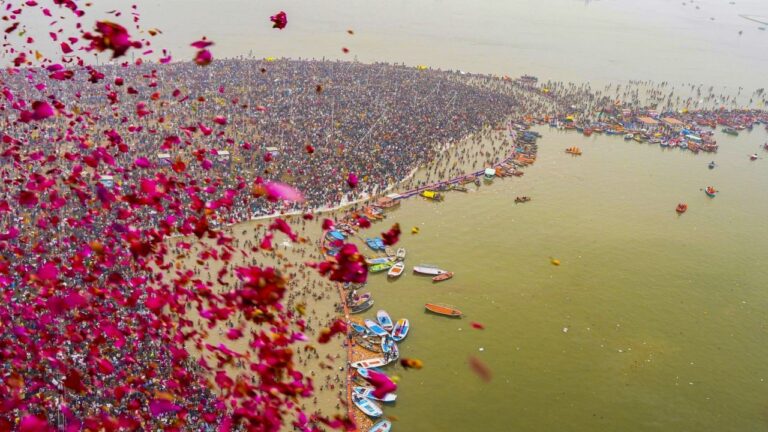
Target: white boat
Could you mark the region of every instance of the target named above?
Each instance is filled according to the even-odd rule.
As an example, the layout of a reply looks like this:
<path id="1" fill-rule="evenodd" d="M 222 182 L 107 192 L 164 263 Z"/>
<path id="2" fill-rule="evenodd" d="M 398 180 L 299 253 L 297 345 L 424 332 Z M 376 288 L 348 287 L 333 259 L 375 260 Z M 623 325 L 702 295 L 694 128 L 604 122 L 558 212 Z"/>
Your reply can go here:
<path id="1" fill-rule="evenodd" d="M 392 331 L 394 327 L 394 323 L 391 318 L 389 314 L 384 310 L 378 310 L 377 313 L 377 320 L 381 327 L 388 332 Z"/>
<path id="2" fill-rule="evenodd" d="M 371 417 L 380 417 L 383 413 L 382 409 L 373 401 L 365 397 L 359 395 L 353 392 L 352 396 L 352 400 L 354 403 L 362 412 Z"/>
<path id="3" fill-rule="evenodd" d="M 375 387 L 359 386 L 354 386 L 352 390 L 355 393 L 361 396 L 380 401 L 385 402 L 392 402 L 396 401 L 397 395 L 394 393 L 388 393 L 381 397 L 376 397 L 372 394 L 375 390 Z"/>
<path id="4" fill-rule="evenodd" d="M 395 278 L 399 278 L 397 277 L 401 276 L 405 269 L 405 264 L 401 262 L 399 262 L 395 264 L 388 270 L 388 277 Z"/>
<path id="5" fill-rule="evenodd" d="M 447 271 L 441 269 L 436 266 L 428 264 L 421 264 L 417 266 L 414 266 L 413 271 L 417 273 L 434 276 L 442 274 L 447 273 Z"/>
<path id="6" fill-rule="evenodd" d="M 366 359 L 354 362 L 350 364 L 353 368 L 364 368 L 366 369 L 380 367 L 390 363 L 382 357 L 376 357 L 374 358 Z"/>
<path id="7" fill-rule="evenodd" d="M 391 247 L 386 247 L 384 250 L 386 255 L 389 257 L 394 257 L 396 253 L 395 252 Z"/>
<path id="8" fill-rule="evenodd" d="M 368 431 L 369 432 L 390 432 L 392 425 L 391 421 L 386 419 L 385 419 L 378 422 L 371 427 Z"/>
<path id="9" fill-rule="evenodd" d="M 396 258 L 401 261 L 405 259 L 406 255 L 406 249 L 404 248 L 398 248 L 397 252 L 396 253 Z"/>
<path id="10" fill-rule="evenodd" d="M 400 342 L 406 337 L 409 330 L 409 323 L 408 319 L 403 318 L 403 319 L 398 320 L 392 332 L 392 339 L 396 342 Z"/>
<path id="11" fill-rule="evenodd" d="M 367 320 L 364 320 L 366 327 L 372 331 L 372 332 L 378 336 L 384 337 L 385 336 L 389 336 L 389 332 L 387 331 L 381 326 L 377 323 L 369 319 L 365 319 Z M 390 321 L 391 323 L 391 318 Z"/>

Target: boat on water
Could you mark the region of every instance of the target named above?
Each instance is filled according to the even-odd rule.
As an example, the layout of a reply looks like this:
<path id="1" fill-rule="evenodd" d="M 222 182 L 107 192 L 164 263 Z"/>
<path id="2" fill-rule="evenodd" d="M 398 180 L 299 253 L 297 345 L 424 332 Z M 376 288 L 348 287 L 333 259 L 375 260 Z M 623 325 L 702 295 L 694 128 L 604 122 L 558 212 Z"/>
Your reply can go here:
<path id="1" fill-rule="evenodd" d="M 380 417 L 383 413 L 382 409 L 375 403 L 371 400 L 356 393 L 352 393 L 352 399 L 353 403 L 365 414 L 371 417 Z"/>
<path id="2" fill-rule="evenodd" d="M 334 230 L 333 231 L 329 231 L 329 235 L 335 239 L 338 240 L 344 240 L 347 236 L 346 234 L 340 231 Z"/>
<path id="3" fill-rule="evenodd" d="M 374 342 L 373 338 L 376 338 L 376 336 L 369 336 L 371 337 L 361 335 L 357 334 L 359 335 L 355 335 L 353 339 L 358 346 L 363 348 L 374 353 L 382 353 L 381 346 L 379 341 Z"/>
<path id="4" fill-rule="evenodd" d="M 462 312 L 452 306 L 439 304 L 426 303 L 425 308 L 429 311 L 441 315 L 452 317 L 462 317 Z"/>
<path id="5" fill-rule="evenodd" d="M 387 353 L 391 353 L 396 345 L 396 342 L 390 337 L 383 337 L 381 340 L 381 351 L 386 354 Z"/>
<path id="6" fill-rule="evenodd" d="M 394 323 L 388 313 L 384 310 L 378 310 L 376 316 L 378 322 L 382 328 L 388 332 L 392 331 L 394 327 Z"/>
<path id="7" fill-rule="evenodd" d="M 756 153 L 749 156 L 749 157 L 751 161 L 754 161 L 758 159 L 758 155 Z"/>
<path id="8" fill-rule="evenodd" d="M 468 192 L 468 189 L 465 187 L 458 185 L 453 185 L 451 188 L 451 190 L 455 191 L 464 192 Z"/>
<path id="9" fill-rule="evenodd" d="M 727 127 L 722 129 L 722 132 L 733 136 L 738 136 L 739 134 L 738 130 L 737 130 L 733 128 Z"/>
<path id="10" fill-rule="evenodd" d="M 366 327 L 372 332 L 378 336 L 384 337 L 385 336 L 389 336 L 389 332 L 387 331 L 381 326 L 376 322 L 373 321 L 369 319 L 364 320 Z"/>
<path id="11" fill-rule="evenodd" d="M 369 265 L 381 264 L 385 264 L 390 262 L 393 260 L 389 257 L 378 257 L 376 258 L 366 258 L 365 262 Z"/>
<path id="12" fill-rule="evenodd" d="M 531 201 L 531 198 L 527 196 L 518 196 L 520 197 L 516 197 L 514 202 L 517 204 L 518 203 L 525 203 Z"/>
<path id="13" fill-rule="evenodd" d="M 395 342 L 399 342 L 403 340 L 407 336 L 409 329 L 409 323 L 408 319 L 403 318 L 398 320 L 392 332 L 392 338 Z"/>
<path id="14" fill-rule="evenodd" d="M 676 208 L 676 212 L 679 214 L 682 214 L 686 212 L 688 208 L 687 204 L 683 203 L 679 203 Z"/>
<path id="15" fill-rule="evenodd" d="M 626 140 L 628 141 L 633 139 L 634 138 L 634 134 L 628 133 L 624 135 L 624 140 Z"/>
<path id="16" fill-rule="evenodd" d="M 708 168 L 710 169 L 714 169 L 716 166 L 716 165 L 714 161 L 712 161 L 708 164 Z"/>
<path id="17" fill-rule="evenodd" d="M 565 150 L 566 153 L 573 155 L 582 155 L 582 150 L 581 152 L 580 148 L 573 146 L 575 147 L 570 147 Z"/>
<path id="18" fill-rule="evenodd" d="M 496 174 L 496 170 L 493 168 L 489 167 L 484 170 L 484 172 L 483 177 L 485 181 L 491 181 L 495 178 Z"/>
<path id="19" fill-rule="evenodd" d="M 401 261 L 405 259 L 406 255 L 406 249 L 404 248 L 398 248 L 396 254 L 396 258 Z"/>
<path id="20" fill-rule="evenodd" d="M 382 239 L 380 238 L 366 238 L 365 241 L 367 245 L 367 246 L 376 251 L 384 250 L 385 246 Z"/>
<path id="21" fill-rule="evenodd" d="M 440 274 L 439 274 L 433 277 L 432 280 L 434 282 L 439 282 L 444 281 L 450 279 L 454 276 L 454 272 L 448 272 Z"/>
<path id="22" fill-rule="evenodd" d="M 358 369 L 362 368 L 369 369 L 384 366 L 389 362 L 382 357 L 373 357 L 375 358 L 366 359 L 354 362 L 353 361 L 350 365 L 354 368 Z M 365 378 L 367 377 L 360 374 Z"/>
<path id="23" fill-rule="evenodd" d="M 354 306 L 360 304 L 361 304 L 371 299 L 371 295 L 370 293 L 366 293 L 360 296 L 357 296 L 353 298 L 352 293 L 350 293 L 348 299 L 348 303 L 352 305 L 350 306 Z"/>
<path id="24" fill-rule="evenodd" d="M 763 145 L 763 149 L 767 151 L 768 151 L 768 143 L 766 143 Z"/>
<path id="25" fill-rule="evenodd" d="M 436 266 L 428 264 L 422 264 L 413 267 L 413 272 L 416 273 L 435 276 L 440 274 L 447 273 L 447 271 L 441 269 Z"/>
<path id="26" fill-rule="evenodd" d="M 366 327 L 355 322 L 351 321 L 349 321 L 349 326 L 357 333 L 362 335 L 366 335 L 370 333 Z"/>
<path id="27" fill-rule="evenodd" d="M 372 394 L 375 390 L 375 387 L 360 386 L 354 386 L 352 390 L 355 393 L 359 395 L 367 398 L 384 402 L 394 402 L 398 396 L 394 393 L 388 393 L 381 397 L 377 397 Z"/>
<path id="28" fill-rule="evenodd" d="M 375 424 L 369 429 L 368 428 L 368 432 L 390 432 L 390 431 L 392 427 L 392 423 L 389 419 L 385 419 L 380 421 Z"/>
<path id="29" fill-rule="evenodd" d="M 389 270 L 387 274 L 388 274 L 388 277 L 395 278 L 401 276 L 405 269 L 405 264 L 402 262 L 398 262 L 392 266 Z"/>
<path id="30" fill-rule="evenodd" d="M 420 196 L 435 201 L 441 201 L 444 199 L 443 195 L 436 191 L 429 190 L 425 190 L 420 193 Z"/>
<path id="31" fill-rule="evenodd" d="M 706 195 L 710 197 L 710 198 L 714 198 L 716 195 L 718 191 L 713 188 L 712 186 L 708 186 L 704 191 L 705 191 Z"/>
<path id="32" fill-rule="evenodd" d="M 374 303 L 374 299 L 369 299 L 364 302 L 357 304 L 356 305 L 349 308 L 350 315 L 351 314 L 356 314 L 361 313 L 366 311 L 372 307 Z"/>
<path id="33" fill-rule="evenodd" d="M 368 267 L 368 271 L 371 273 L 377 273 L 389 270 L 391 268 L 394 266 L 394 262 L 390 261 L 388 261 L 384 263 L 375 264 Z"/>
<path id="34" fill-rule="evenodd" d="M 387 256 L 391 258 L 395 257 L 395 250 L 390 247 L 385 247 L 384 251 Z"/>
<path id="35" fill-rule="evenodd" d="M 371 377 L 371 372 L 375 372 L 383 375 L 388 377 L 385 372 L 378 367 L 370 367 L 368 368 L 362 367 L 358 368 L 356 368 L 357 374 L 357 375 L 366 380 L 370 379 Z"/>

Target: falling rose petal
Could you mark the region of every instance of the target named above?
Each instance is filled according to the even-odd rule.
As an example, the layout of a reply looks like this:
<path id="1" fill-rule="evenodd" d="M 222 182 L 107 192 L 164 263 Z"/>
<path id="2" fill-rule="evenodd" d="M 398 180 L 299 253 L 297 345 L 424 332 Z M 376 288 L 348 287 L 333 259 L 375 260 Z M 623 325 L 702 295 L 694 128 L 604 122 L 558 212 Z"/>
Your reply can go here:
<path id="1" fill-rule="evenodd" d="M 398 242 L 401 232 L 400 227 L 398 223 L 397 223 L 392 226 L 392 228 L 386 232 L 380 234 L 385 245 L 390 246 L 394 245 Z"/>
<path id="2" fill-rule="evenodd" d="M 195 56 L 194 61 L 197 64 L 201 66 L 205 66 L 209 65 L 212 61 L 213 57 L 209 50 L 205 49 L 198 51 Z"/>
<path id="3" fill-rule="evenodd" d="M 348 175 L 347 179 L 347 183 L 350 188 L 356 188 L 358 184 L 359 181 L 357 175 L 351 172 Z"/>
<path id="4" fill-rule="evenodd" d="M 401 358 L 400 363 L 404 368 L 409 369 L 420 369 L 423 367 L 423 363 L 421 360 L 408 358 Z"/>
<path id="5" fill-rule="evenodd" d="M 345 47 L 342 47 L 342 51 L 344 54 L 348 54 L 349 53 L 349 49 Z"/>
<path id="6" fill-rule="evenodd" d="M 326 218 L 325 218 L 322 223 L 322 229 L 324 230 L 328 230 L 333 229 L 335 224 L 333 220 Z"/>
<path id="7" fill-rule="evenodd" d="M 302 215 L 302 219 L 305 220 L 312 220 L 314 219 L 314 215 L 310 213 L 306 213 Z"/>
<path id="8" fill-rule="evenodd" d="M 469 363 L 470 369 L 484 381 L 486 382 L 490 382 L 492 378 L 492 374 L 490 369 L 487 365 L 477 358 L 473 356 L 471 356 L 468 361 Z"/>
<path id="9" fill-rule="evenodd" d="M 134 164 L 138 167 L 143 168 L 147 168 L 151 167 L 151 164 L 148 158 L 144 157 L 138 157 L 134 162 Z"/>
<path id="10" fill-rule="evenodd" d="M 47 421 L 36 416 L 32 415 L 26 415 L 21 421 L 19 425 L 19 432 L 38 432 L 49 431 L 52 429 L 49 425 Z"/>
<path id="11" fill-rule="evenodd" d="M 474 328 L 480 330 L 486 329 L 485 328 L 485 326 L 483 324 L 476 322 L 471 322 L 470 325 Z"/>
<path id="12" fill-rule="evenodd" d="M 371 223 L 369 219 L 365 217 L 359 217 L 357 220 L 358 226 L 361 228 L 365 229 L 370 227 L 371 225 Z"/>
<path id="13" fill-rule="evenodd" d="M 315 148 L 311 145 L 306 145 L 305 149 L 308 154 L 313 154 L 315 150 Z"/>
<path id="14" fill-rule="evenodd" d="M 181 406 L 177 405 L 170 401 L 162 399 L 153 399 L 149 405 L 150 411 L 153 416 L 157 416 L 165 414 L 171 412 L 176 412 L 181 410 Z"/>
<path id="15" fill-rule="evenodd" d="M 127 30 L 122 25 L 107 21 L 96 21 L 96 32 L 99 34 L 84 33 L 83 38 L 91 41 L 90 48 L 100 52 L 107 50 L 112 50 L 112 58 L 122 57 L 130 48 L 142 48 L 141 42 L 131 40 Z"/>
<path id="16" fill-rule="evenodd" d="M 324 344 L 328 343 L 334 335 L 347 332 L 347 327 L 346 322 L 340 319 L 336 319 L 333 323 L 329 328 L 325 328 L 321 330 L 318 340 L 319 343 Z"/>
<path id="17" fill-rule="evenodd" d="M 273 24 L 273 28 L 276 28 L 281 30 L 285 28 L 287 24 L 287 16 L 285 12 L 281 11 L 277 13 L 277 14 L 270 17 L 270 20 Z"/>
<path id="18" fill-rule="evenodd" d="M 41 120 L 49 118 L 54 116 L 55 114 L 54 108 L 47 102 L 43 101 L 36 101 L 32 103 L 32 120 Z"/>
<path id="19" fill-rule="evenodd" d="M 374 387 L 374 391 L 372 393 L 373 396 L 377 398 L 381 398 L 388 394 L 393 393 L 397 390 L 397 385 L 386 375 L 369 369 L 369 376 L 366 381 L 370 382 Z"/>
<path id="20" fill-rule="evenodd" d="M 304 200 L 303 194 L 298 190 L 286 184 L 277 182 L 268 182 L 264 184 L 264 186 L 266 192 L 266 196 L 269 201 L 276 201 L 281 199 L 285 201 L 294 202 L 303 202 Z"/>

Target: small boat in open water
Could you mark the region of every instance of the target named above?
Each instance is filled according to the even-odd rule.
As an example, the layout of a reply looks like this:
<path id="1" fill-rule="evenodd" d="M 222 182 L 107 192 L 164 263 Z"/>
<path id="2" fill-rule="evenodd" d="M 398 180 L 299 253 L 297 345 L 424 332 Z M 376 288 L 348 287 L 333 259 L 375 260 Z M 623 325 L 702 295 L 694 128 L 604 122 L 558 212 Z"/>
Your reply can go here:
<path id="1" fill-rule="evenodd" d="M 384 310 L 379 310 L 376 315 L 377 316 L 377 320 L 381 327 L 388 332 L 392 331 L 394 327 L 394 323 L 388 313 Z"/>
<path id="2" fill-rule="evenodd" d="M 683 203 L 679 203 L 676 208 L 676 212 L 679 214 L 682 214 L 686 212 L 688 207 L 687 204 Z"/>
<path id="3" fill-rule="evenodd" d="M 444 281 L 450 279 L 454 276 L 454 272 L 446 272 L 433 277 L 432 280 L 434 282 L 439 282 Z"/>
<path id="4" fill-rule="evenodd" d="M 581 152 L 580 148 L 574 146 L 566 149 L 565 152 L 572 155 L 582 155 L 582 150 Z"/>
<path id="5" fill-rule="evenodd" d="M 361 396 L 356 393 L 352 393 L 352 401 L 362 412 L 371 417 L 380 417 L 383 413 L 382 409 L 375 403 L 371 400 L 365 397 Z"/>
<path id="6" fill-rule="evenodd" d="M 708 166 L 710 170 L 711 169 L 713 169 L 717 166 L 716 165 L 714 161 L 711 161 Z"/>
<path id="7" fill-rule="evenodd" d="M 520 197 L 516 197 L 514 202 L 517 204 L 518 203 L 525 203 L 531 201 L 531 198 L 527 196 L 518 196 Z"/>
<path id="8" fill-rule="evenodd" d="M 397 342 L 401 341 L 407 336 L 409 329 L 409 323 L 408 319 L 403 318 L 403 319 L 398 320 L 392 332 L 392 339 Z"/>
<path id="9" fill-rule="evenodd" d="M 416 273 L 435 276 L 435 275 L 439 275 L 448 272 L 445 270 L 443 270 L 434 265 L 428 264 L 422 264 L 413 267 L 413 271 Z"/>
<path id="10" fill-rule="evenodd" d="M 452 306 L 439 304 L 435 304 L 427 303 L 424 307 L 429 311 L 438 314 L 451 317 L 462 317 L 462 312 Z"/>
<path id="11" fill-rule="evenodd" d="M 388 272 L 388 276 L 392 278 L 396 278 L 402 275 L 402 274 L 405 269 L 405 264 L 401 262 L 398 262 L 391 267 Z"/>
<path id="12" fill-rule="evenodd" d="M 404 248 L 398 248 L 398 249 L 396 253 L 396 258 L 401 261 L 405 259 L 406 255 L 406 249 Z"/>
<path id="13" fill-rule="evenodd" d="M 738 130 L 729 127 L 725 127 L 727 128 L 722 129 L 722 132 L 733 136 L 738 136 L 739 134 Z"/>
<path id="14" fill-rule="evenodd" d="M 714 198 L 716 195 L 718 191 L 713 188 L 712 186 L 708 186 L 705 190 L 705 192 L 710 198 Z"/>
<path id="15" fill-rule="evenodd" d="M 368 431 L 369 432 L 390 432 L 392 425 L 391 421 L 387 419 L 385 419 L 378 422 L 371 427 Z"/>
<path id="16" fill-rule="evenodd" d="M 758 159 L 758 155 L 756 153 L 749 156 L 749 157 L 751 161 L 754 161 Z"/>

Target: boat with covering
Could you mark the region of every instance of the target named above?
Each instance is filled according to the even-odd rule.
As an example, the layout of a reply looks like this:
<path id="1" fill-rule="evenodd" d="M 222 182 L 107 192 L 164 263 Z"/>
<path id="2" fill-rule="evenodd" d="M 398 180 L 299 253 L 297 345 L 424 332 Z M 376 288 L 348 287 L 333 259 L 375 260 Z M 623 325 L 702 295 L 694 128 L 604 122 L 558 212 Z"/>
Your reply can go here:
<path id="1" fill-rule="evenodd" d="M 405 269 L 405 264 L 401 262 L 398 262 L 391 267 L 388 272 L 388 276 L 392 278 L 396 278 L 402 275 L 402 274 Z"/>
<path id="2" fill-rule="evenodd" d="M 364 320 L 366 327 L 372 332 L 378 336 L 389 336 L 389 333 L 382 327 L 377 323 L 369 319 Z"/>
<path id="3" fill-rule="evenodd" d="M 377 320 L 381 327 L 388 332 L 392 331 L 394 327 L 394 324 L 389 314 L 384 310 L 378 310 L 376 316 L 377 316 Z"/>
<path id="4" fill-rule="evenodd" d="M 392 332 L 392 338 L 395 342 L 399 342 L 403 340 L 407 336 L 409 329 L 409 323 L 408 319 L 403 318 L 403 319 L 398 320 Z"/>

